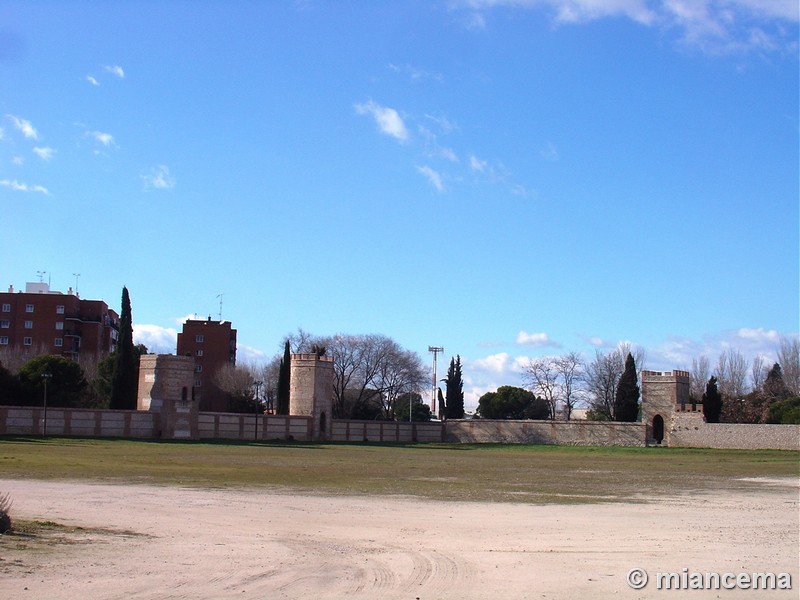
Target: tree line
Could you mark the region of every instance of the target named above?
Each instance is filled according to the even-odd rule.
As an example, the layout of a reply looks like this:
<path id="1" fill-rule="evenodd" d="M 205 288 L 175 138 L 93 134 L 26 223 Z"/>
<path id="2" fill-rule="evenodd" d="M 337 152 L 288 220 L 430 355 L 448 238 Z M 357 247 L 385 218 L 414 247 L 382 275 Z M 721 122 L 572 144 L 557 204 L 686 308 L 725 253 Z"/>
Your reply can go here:
<path id="1" fill-rule="evenodd" d="M 564 355 L 531 359 L 524 368 L 523 377 L 525 387 L 502 386 L 495 392 L 489 392 L 480 398 L 476 416 L 486 418 L 525 419 L 570 419 L 575 408 L 582 405 L 588 408 L 586 417 L 591 420 L 634 421 L 639 418 L 639 391 L 638 382 L 645 359 L 645 350 L 624 343 L 608 352 L 596 351 L 594 358 L 588 362 L 578 353 L 567 351 Z M 720 355 L 713 371 L 708 360 L 704 355 L 693 360 L 690 375 L 690 402 L 702 404 L 706 420 L 710 422 L 763 423 L 800 423 L 800 341 L 782 338 L 777 351 L 778 361 L 770 366 L 762 356 L 756 356 L 749 365 L 738 350 L 728 348 Z"/>

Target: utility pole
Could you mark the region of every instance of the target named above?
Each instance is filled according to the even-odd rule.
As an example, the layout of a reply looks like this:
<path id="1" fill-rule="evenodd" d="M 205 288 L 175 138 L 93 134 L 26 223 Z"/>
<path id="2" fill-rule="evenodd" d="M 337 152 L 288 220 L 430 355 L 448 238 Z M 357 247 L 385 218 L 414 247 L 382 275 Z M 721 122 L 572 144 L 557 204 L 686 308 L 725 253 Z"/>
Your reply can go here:
<path id="1" fill-rule="evenodd" d="M 437 406 L 437 354 L 445 351 L 443 347 L 428 346 L 428 351 L 433 353 L 433 367 L 432 390 L 431 411 L 433 415 L 438 415 Z"/>

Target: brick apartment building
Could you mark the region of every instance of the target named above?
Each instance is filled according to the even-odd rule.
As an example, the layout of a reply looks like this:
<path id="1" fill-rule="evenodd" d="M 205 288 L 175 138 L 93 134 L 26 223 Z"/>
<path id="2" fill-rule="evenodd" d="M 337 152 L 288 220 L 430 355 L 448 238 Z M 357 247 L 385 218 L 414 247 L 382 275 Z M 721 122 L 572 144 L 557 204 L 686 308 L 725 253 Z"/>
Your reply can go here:
<path id="1" fill-rule="evenodd" d="M 101 358 L 116 348 L 120 316 L 102 300 L 83 300 L 70 289 L 65 293 L 50 290 L 47 283 L 26 283 L 26 292 L 14 292 L 13 285 L 5 292 L 0 292 L 0 361 L 3 352 L 13 352 L 25 355 L 57 354 L 76 360 L 82 357 Z"/>
<path id="2" fill-rule="evenodd" d="M 210 317 L 206 320 L 187 320 L 177 338 L 177 355 L 193 356 L 195 360 L 195 377 L 193 393 L 201 411 L 224 412 L 229 410 L 228 395 L 220 389 L 215 380 L 216 372 L 225 365 L 235 365 L 236 357 L 236 342 L 237 332 L 228 321 L 212 321 Z"/>

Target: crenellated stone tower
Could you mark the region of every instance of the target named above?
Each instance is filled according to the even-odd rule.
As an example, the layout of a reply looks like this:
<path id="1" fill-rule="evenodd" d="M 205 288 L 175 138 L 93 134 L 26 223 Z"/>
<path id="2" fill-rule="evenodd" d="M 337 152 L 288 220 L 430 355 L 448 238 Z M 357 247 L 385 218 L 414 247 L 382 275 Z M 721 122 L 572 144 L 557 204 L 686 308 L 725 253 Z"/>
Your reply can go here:
<path id="1" fill-rule="evenodd" d="M 645 371 L 641 373 L 642 414 L 642 420 L 646 425 L 646 444 L 662 444 L 669 445 L 669 436 L 672 425 L 673 414 L 677 410 L 685 410 L 689 402 L 689 387 L 690 377 L 688 371 L 674 370 L 670 372 Z"/>
<path id="2" fill-rule="evenodd" d="M 331 424 L 333 408 L 333 357 L 312 353 L 308 354 L 292 354 L 290 364 L 290 390 L 289 411 L 291 415 L 312 416 L 312 429 L 311 436 L 313 440 L 325 440 L 330 439 L 332 428 Z"/>
<path id="3" fill-rule="evenodd" d="M 147 354 L 140 357 L 137 410 L 156 412 L 160 414 L 160 438 L 165 439 L 198 439 L 198 403 L 191 397 L 194 381 L 194 357 L 160 354 Z"/>

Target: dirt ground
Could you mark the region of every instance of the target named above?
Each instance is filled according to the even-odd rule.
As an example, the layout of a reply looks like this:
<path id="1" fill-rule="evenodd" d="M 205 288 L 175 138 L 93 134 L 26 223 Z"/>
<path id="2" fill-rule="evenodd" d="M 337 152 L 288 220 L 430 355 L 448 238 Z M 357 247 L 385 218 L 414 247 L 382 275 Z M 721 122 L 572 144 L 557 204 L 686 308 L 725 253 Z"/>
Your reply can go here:
<path id="1" fill-rule="evenodd" d="M 691 591 L 691 598 L 798 598 L 798 480 L 749 480 L 742 491 L 687 496 L 642 498 L 638 502 L 568 505 L 445 503 L 410 498 L 297 496 L 275 491 L 198 490 L 184 488 L 0 479 L 0 488 L 13 496 L 12 517 L 80 527 L 37 537 L 0 536 L 0 598 L 26 599 L 207 598 L 273 599 L 277 598 L 496 599 L 649 598 L 682 597 L 682 592 L 655 589 L 656 572 L 790 572 L 793 590 L 738 593 L 733 590 Z M 647 570 L 651 582 L 641 590 L 632 590 L 625 579 L 630 570 L 637 567 Z"/>

